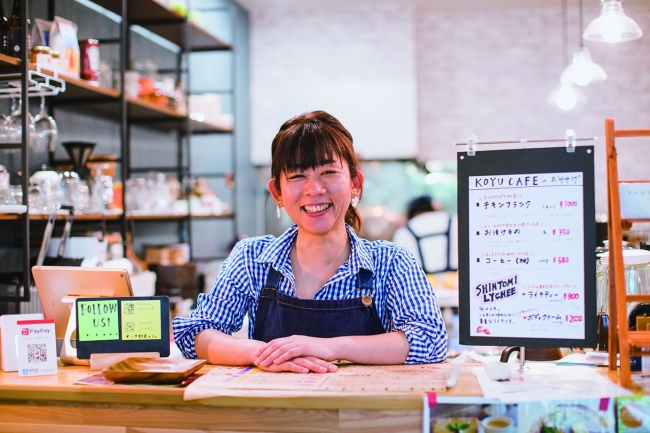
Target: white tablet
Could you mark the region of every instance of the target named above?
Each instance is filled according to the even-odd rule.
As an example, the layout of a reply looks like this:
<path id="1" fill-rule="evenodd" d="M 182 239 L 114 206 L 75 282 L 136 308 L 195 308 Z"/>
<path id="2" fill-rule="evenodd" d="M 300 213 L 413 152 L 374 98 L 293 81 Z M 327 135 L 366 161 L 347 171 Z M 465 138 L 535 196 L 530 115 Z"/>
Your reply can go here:
<path id="1" fill-rule="evenodd" d="M 33 266 L 32 272 L 43 310 L 45 319 L 55 319 L 55 326 L 56 338 L 64 338 L 70 315 L 70 306 L 62 303 L 63 296 L 71 296 L 88 298 L 107 297 L 131 297 L 133 293 L 128 272 L 122 269 L 90 268 L 55 266 Z"/>

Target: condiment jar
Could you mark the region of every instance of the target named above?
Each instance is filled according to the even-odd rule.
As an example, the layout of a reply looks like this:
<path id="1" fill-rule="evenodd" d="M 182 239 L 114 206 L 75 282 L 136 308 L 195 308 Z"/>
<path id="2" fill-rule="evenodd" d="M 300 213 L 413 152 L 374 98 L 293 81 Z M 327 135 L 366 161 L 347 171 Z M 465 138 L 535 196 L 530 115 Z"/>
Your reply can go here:
<path id="1" fill-rule="evenodd" d="M 623 249 L 623 257 L 624 277 L 627 294 L 650 294 L 650 251 L 637 249 Z M 599 255 L 600 261 L 597 267 L 597 302 L 598 312 L 608 313 L 609 267 L 609 251 Z"/>
<path id="2" fill-rule="evenodd" d="M 36 46 L 32 48 L 30 60 L 32 64 L 35 64 L 38 69 L 43 69 L 52 70 L 52 57 L 50 48 L 46 46 Z"/>

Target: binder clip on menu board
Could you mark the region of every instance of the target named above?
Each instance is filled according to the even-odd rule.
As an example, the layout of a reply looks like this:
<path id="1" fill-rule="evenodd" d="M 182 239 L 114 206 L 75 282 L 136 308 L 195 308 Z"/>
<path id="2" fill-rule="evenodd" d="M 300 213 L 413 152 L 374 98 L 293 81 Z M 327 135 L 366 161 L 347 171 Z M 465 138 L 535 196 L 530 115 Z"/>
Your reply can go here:
<path id="1" fill-rule="evenodd" d="M 577 138 L 575 131 L 571 129 L 569 129 L 565 132 L 566 146 L 567 153 L 574 153 L 575 151 L 575 146 L 576 136 Z"/>
<path id="2" fill-rule="evenodd" d="M 470 156 L 474 156 L 476 153 L 476 149 L 477 139 L 476 135 L 472 134 L 467 137 L 466 143 L 467 141 L 467 155 Z"/>
<path id="3" fill-rule="evenodd" d="M 527 149 L 529 143 L 557 143 L 564 142 L 565 144 L 567 153 L 575 153 L 576 146 L 578 141 L 592 141 L 596 140 L 596 137 L 592 137 L 578 138 L 574 130 L 570 129 L 566 130 L 564 138 L 544 139 L 535 139 L 531 140 L 527 139 L 513 140 L 485 141 L 480 143 L 482 145 L 502 145 L 507 144 L 509 145 L 520 144 L 522 149 Z M 476 135 L 472 134 L 467 137 L 466 142 L 456 142 L 452 144 L 455 146 L 467 145 L 467 156 L 475 156 L 479 142 L 478 141 Z M 593 149 L 588 149 L 586 153 L 591 153 Z M 464 160 L 464 155 L 459 158 Z"/>

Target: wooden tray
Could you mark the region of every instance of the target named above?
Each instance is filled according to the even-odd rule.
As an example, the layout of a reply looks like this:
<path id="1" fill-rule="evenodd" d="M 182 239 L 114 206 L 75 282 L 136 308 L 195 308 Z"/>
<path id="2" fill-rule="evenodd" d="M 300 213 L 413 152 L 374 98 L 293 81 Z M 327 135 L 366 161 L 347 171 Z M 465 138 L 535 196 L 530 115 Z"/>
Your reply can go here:
<path id="1" fill-rule="evenodd" d="M 102 371 L 103 376 L 107 379 L 117 383 L 145 383 L 168 384 L 176 384 L 180 383 L 202 367 L 207 362 L 203 360 L 178 359 L 158 358 L 127 358 L 117 363 L 113 364 Z"/>

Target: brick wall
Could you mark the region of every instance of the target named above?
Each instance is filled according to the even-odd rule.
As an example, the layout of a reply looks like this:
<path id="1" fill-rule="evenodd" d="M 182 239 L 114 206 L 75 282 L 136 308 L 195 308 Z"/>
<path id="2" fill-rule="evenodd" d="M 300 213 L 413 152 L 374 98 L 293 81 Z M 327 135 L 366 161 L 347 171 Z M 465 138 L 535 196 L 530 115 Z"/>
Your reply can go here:
<path id="1" fill-rule="evenodd" d="M 417 96 L 415 54 L 415 30 L 414 7 L 409 2 L 345 3 L 284 1 L 269 3 L 262 2 L 252 11 L 251 76 L 253 162 L 260 164 L 270 162 L 270 142 L 281 124 L 292 116 L 314 109 L 324 109 L 336 116 L 354 134 L 357 151 L 383 157 L 414 155 L 417 151 Z"/>
<path id="2" fill-rule="evenodd" d="M 419 99 L 419 152 L 422 159 L 437 158 L 450 159 L 455 157 L 451 142 L 464 141 L 468 134 L 475 133 L 480 140 L 563 137 L 565 129 L 574 129 L 579 136 L 596 136 L 596 210 L 606 213 L 606 170 L 604 152 L 604 119 L 614 117 L 618 128 L 650 128 L 650 4 L 646 3 L 624 4 L 625 12 L 637 21 L 646 34 L 640 40 L 612 45 L 586 42 L 594 61 L 602 66 L 608 75 L 607 81 L 582 88 L 588 101 L 570 111 L 563 111 L 546 103 L 547 96 L 556 85 L 563 67 L 562 44 L 562 15 L 560 7 L 441 12 L 422 10 L 417 14 L 417 56 Z M 626 139 L 625 151 L 619 152 L 621 178 L 650 178 L 647 166 L 650 162 L 650 139 Z M 577 7 L 570 7 L 568 16 L 570 54 L 579 47 Z M 584 25 L 599 14 L 598 4 L 584 8 Z M 646 143 L 645 149 L 639 143 Z"/>
<path id="3" fill-rule="evenodd" d="M 417 90 L 418 154 L 419 159 L 455 159 L 452 142 L 464 141 L 468 134 L 475 133 L 480 140 L 563 137 L 565 129 L 572 128 L 581 136 L 596 136 L 596 210 L 606 213 L 606 172 L 604 154 L 604 119 L 613 116 L 618 128 L 650 128 L 650 2 L 624 2 L 625 12 L 637 21 L 646 34 L 639 40 L 615 45 L 586 43 L 594 59 L 608 74 L 609 80 L 583 88 L 587 102 L 567 112 L 546 103 L 547 96 L 557 84 L 563 65 L 561 4 L 539 7 L 517 8 L 441 10 L 432 2 L 385 1 L 355 4 L 283 1 L 270 6 L 265 2 L 255 2 L 252 14 L 252 134 L 277 130 L 280 123 L 269 114 L 279 111 L 273 89 L 289 88 L 294 79 L 337 80 L 352 83 L 375 77 L 408 79 L 415 68 Z M 620 152 L 621 178 L 647 178 L 650 149 L 650 139 L 627 139 L 624 150 Z M 569 54 L 579 48 L 577 2 L 569 1 Z M 585 1 L 584 25 L 598 15 L 599 7 L 595 1 Z M 389 125 L 382 128 L 400 128 L 399 124 Z"/>

